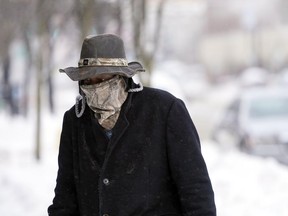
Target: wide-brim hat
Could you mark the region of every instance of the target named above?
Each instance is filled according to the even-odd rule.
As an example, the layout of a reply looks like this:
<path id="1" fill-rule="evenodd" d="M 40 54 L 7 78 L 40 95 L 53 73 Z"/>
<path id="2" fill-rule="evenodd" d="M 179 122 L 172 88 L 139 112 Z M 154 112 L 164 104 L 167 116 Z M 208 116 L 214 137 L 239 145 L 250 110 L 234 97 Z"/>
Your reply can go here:
<path id="1" fill-rule="evenodd" d="M 121 75 L 126 77 L 130 77 L 134 76 L 137 72 L 144 72 L 145 70 L 142 65 L 138 62 L 134 61 L 128 63 L 125 52 L 123 40 L 119 36 L 111 34 L 101 34 L 103 35 L 92 36 L 86 37 L 83 42 L 78 67 L 70 67 L 63 69 L 58 70 L 65 73 L 74 81 L 78 81 L 93 77 L 97 75 L 104 74 L 110 74 Z"/>

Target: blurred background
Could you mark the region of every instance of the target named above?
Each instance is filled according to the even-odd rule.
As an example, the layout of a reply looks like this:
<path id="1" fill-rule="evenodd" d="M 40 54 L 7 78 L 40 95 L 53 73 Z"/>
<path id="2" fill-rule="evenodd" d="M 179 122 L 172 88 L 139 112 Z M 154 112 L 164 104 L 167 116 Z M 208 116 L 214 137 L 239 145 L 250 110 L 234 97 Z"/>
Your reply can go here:
<path id="1" fill-rule="evenodd" d="M 52 203 L 57 172 L 57 158 L 63 113 L 75 103 L 78 92 L 77 82 L 73 82 L 64 74 L 59 74 L 58 69 L 70 66 L 77 66 L 83 39 L 90 34 L 114 33 L 119 35 L 124 39 L 128 61 L 138 60 L 144 65 L 147 71 L 133 79 L 146 85 L 167 90 L 184 101 L 198 130 L 202 143 L 202 151 L 207 164 L 214 189 L 219 216 L 272 216 L 288 216 L 288 113 L 288 0 L 110 0 L 63 0 L 59 1 L 39 0 L 0 0 L 0 182 L 0 214 L 4 216 L 45 216 L 47 207 Z"/>

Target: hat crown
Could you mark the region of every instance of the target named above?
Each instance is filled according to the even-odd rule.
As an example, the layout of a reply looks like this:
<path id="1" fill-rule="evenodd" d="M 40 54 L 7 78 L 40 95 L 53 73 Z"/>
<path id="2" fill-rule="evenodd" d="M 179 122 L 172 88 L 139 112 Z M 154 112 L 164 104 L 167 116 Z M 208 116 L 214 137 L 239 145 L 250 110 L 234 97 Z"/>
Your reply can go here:
<path id="1" fill-rule="evenodd" d="M 86 37 L 83 42 L 80 57 L 80 59 L 91 58 L 126 58 L 124 46 L 124 44 L 121 38 L 115 35 L 111 34 L 102 34 L 104 35 L 99 35 L 92 37 Z"/>

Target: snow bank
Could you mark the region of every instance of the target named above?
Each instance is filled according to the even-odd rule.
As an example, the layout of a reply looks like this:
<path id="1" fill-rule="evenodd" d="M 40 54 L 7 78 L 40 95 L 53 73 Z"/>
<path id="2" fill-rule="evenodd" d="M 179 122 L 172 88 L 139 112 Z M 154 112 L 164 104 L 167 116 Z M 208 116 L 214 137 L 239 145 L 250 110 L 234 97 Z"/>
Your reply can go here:
<path id="1" fill-rule="evenodd" d="M 263 158 L 255 157 L 241 153 L 236 150 L 231 149 L 227 151 L 219 148 L 213 143 L 208 141 L 203 143 L 203 154 L 205 158 L 213 185 L 215 193 L 217 207 L 219 216 L 273 216 L 271 215 L 283 216 L 288 215 L 288 207 L 287 203 L 288 197 L 288 167 L 281 165 L 271 158 Z"/>

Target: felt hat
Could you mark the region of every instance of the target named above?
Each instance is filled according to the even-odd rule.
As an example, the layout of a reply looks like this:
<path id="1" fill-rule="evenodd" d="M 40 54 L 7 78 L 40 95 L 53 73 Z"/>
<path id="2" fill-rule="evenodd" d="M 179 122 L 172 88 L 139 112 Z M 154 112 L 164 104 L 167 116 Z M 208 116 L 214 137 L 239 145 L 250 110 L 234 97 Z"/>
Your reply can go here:
<path id="1" fill-rule="evenodd" d="M 63 69 L 58 70 L 65 73 L 74 81 L 78 81 L 93 77 L 102 74 L 110 74 L 121 75 L 126 77 L 130 77 L 134 76 L 137 72 L 144 72 L 145 70 L 142 65 L 138 62 L 127 62 L 123 41 L 119 36 L 111 34 L 104 34 L 100 35 L 94 36 L 89 36 L 84 39 L 81 50 L 80 59 L 78 63 L 78 67 L 70 67 Z"/>

